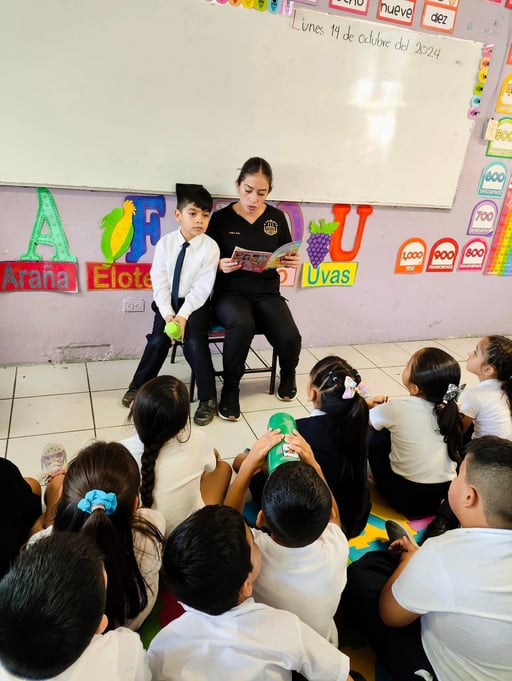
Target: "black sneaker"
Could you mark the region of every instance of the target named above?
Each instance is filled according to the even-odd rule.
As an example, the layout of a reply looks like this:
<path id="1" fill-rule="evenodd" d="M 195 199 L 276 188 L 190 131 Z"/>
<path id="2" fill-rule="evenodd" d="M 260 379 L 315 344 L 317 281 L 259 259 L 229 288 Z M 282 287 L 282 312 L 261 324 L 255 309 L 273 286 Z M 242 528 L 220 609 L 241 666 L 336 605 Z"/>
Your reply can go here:
<path id="1" fill-rule="evenodd" d="M 196 425 L 200 426 L 204 426 L 209 424 L 213 419 L 217 412 L 217 402 L 215 398 L 200 401 L 197 409 L 194 415 L 193 420 Z"/>
<path id="2" fill-rule="evenodd" d="M 134 400 L 137 390 L 137 388 L 132 388 L 130 387 L 124 395 L 122 399 L 122 405 L 125 407 L 130 408 Z"/>
<path id="3" fill-rule="evenodd" d="M 240 418 L 239 391 L 238 389 L 227 389 L 223 388 L 221 395 L 218 412 L 220 417 L 225 420 L 232 421 L 238 421 Z"/>
<path id="4" fill-rule="evenodd" d="M 415 540 L 408 530 L 399 523 L 393 520 L 386 520 L 385 525 L 386 530 L 390 543 L 406 537 L 412 544 L 416 544 Z"/>
<path id="5" fill-rule="evenodd" d="M 277 393 L 277 398 L 283 401 L 288 401 L 293 400 L 296 396 L 297 392 L 295 372 L 288 373 L 282 372 L 281 374 L 280 383 Z"/>

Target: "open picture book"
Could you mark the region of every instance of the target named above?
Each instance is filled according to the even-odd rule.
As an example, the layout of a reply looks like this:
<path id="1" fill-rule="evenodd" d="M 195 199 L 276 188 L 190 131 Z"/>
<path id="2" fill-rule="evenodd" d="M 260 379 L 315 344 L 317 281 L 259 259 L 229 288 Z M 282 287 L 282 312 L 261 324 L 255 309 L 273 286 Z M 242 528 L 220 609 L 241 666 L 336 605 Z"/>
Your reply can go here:
<path id="1" fill-rule="evenodd" d="M 273 252 L 259 251 L 253 251 L 236 246 L 231 257 L 240 265 L 242 269 L 254 272 L 261 272 L 266 269 L 276 268 L 284 266 L 283 259 L 286 255 L 297 253 L 303 241 L 293 241 L 281 246 Z"/>

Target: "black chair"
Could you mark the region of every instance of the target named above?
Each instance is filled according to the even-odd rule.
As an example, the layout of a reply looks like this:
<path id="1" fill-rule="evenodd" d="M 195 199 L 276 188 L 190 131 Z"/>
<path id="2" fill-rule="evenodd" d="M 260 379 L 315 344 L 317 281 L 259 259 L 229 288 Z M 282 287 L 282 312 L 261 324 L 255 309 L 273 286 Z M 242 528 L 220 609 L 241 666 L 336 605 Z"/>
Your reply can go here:
<path id="1" fill-rule="evenodd" d="M 250 367 L 247 362 L 244 374 L 270 373 L 269 394 L 273 394 L 275 390 L 277 363 L 277 352 L 272 348 L 272 358 L 270 363 L 256 350 L 251 346 L 249 352 L 251 356 L 256 358 L 261 365 L 257 367 Z M 220 326 L 214 326 L 209 330 L 208 337 L 208 343 L 215 346 L 218 352 L 222 355 L 222 348 L 225 337 L 225 329 Z M 194 372 L 192 370 L 190 381 L 190 400 L 194 402 L 194 397 L 196 381 Z M 176 343 L 172 346 L 171 357 L 171 363 L 175 362 L 177 348 L 182 343 Z M 215 376 L 223 376 L 223 370 L 215 370 Z"/>

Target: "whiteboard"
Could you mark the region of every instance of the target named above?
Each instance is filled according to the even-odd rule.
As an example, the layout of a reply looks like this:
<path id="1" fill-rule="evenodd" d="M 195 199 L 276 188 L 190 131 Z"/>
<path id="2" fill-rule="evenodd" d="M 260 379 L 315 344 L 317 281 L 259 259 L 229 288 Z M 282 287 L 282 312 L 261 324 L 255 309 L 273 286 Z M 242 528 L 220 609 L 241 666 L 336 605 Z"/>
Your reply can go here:
<path id="1" fill-rule="evenodd" d="M 0 118 L 0 182 L 5 184 L 86 188 L 157 193 L 172 193 L 176 182 L 201 182 L 216 196 L 233 196 L 237 170 L 246 158 L 255 155 L 267 157 L 276 174 L 272 199 L 318 202 L 362 203 L 451 208 L 473 125 L 467 116 L 481 56 L 481 43 L 343 17 L 298 8 L 292 17 L 197 0 L 86 0 L 23 0 L 3 4 L 0 40 L 2 99 Z"/>

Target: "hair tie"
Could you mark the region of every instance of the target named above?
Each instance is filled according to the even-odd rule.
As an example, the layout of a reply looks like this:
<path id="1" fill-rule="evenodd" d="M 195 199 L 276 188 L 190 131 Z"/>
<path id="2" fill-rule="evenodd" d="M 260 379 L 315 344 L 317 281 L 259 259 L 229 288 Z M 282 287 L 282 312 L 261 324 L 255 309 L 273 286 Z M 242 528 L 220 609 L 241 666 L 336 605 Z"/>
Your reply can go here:
<path id="1" fill-rule="evenodd" d="M 92 514 L 95 509 L 102 508 L 107 515 L 113 514 L 117 507 L 117 498 L 115 493 L 111 492 L 107 493 L 102 490 L 94 489 L 86 493 L 85 497 L 80 500 L 77 505 L 79 509 L 87 513 Z"/>
<path id="2" fill-rule="evenodd" d="M 466 384 L 462 384 L 460 387 L 454 384 L 450 383 L 447 390 L 443 396 L 442 403 L 446 405 L 449 401 L 457 400 L 459 396 L 466 386 Z"/>
<path id="3" fill-rule="evenodd" d="M 358 385 L 350 376 L 346 376 L 344 383 L 345 390 L 343 394 L 342 399 L 352 399 L 355 393 L 359 394 L 360 396 L 364 398 L 368 396 L 369 392 L 368 388 L 365 384 L 361 382 Z"/>

